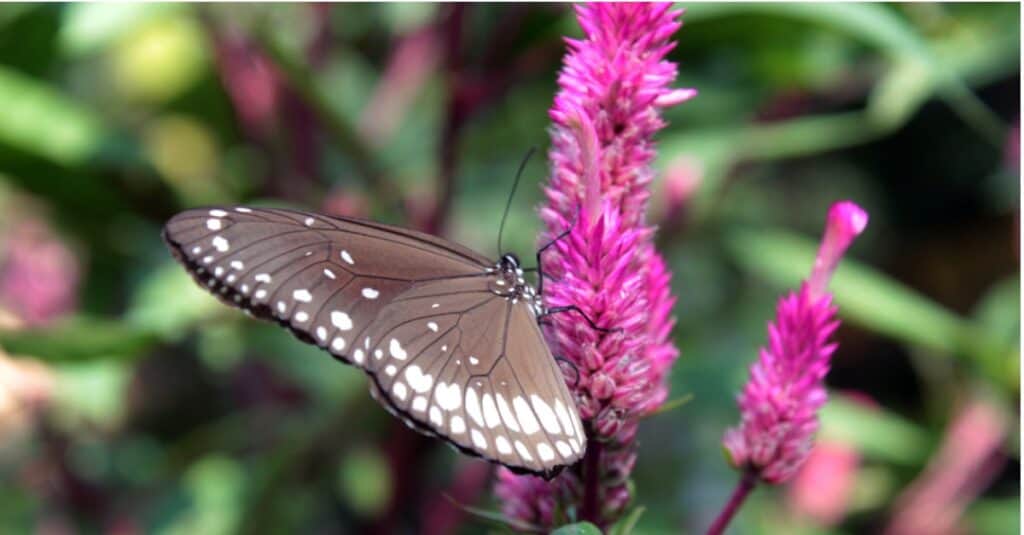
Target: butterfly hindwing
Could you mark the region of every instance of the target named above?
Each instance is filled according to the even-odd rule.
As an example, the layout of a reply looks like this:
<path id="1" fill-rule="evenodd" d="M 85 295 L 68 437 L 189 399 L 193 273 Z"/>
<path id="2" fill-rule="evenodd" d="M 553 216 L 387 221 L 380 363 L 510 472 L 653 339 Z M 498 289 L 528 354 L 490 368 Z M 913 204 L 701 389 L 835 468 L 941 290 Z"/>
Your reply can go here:
<path id="1" fill-rule="evenodd" d="M 574 464 L 582 455 L 586 443 L 573 401 L 560 372 L 544 343 L 529 306 L 491 292 L 491 278 L 465 278 L 452 285 L 451 281 L 423 283 L 411 288 L 382 310 L 375 326 L 367 330 L 369 352 L 367 369 L 373 373 L 379 393 L 398 413 L 465 450 L 496 461 L 516 470 L 551 474 L 559 467 Z"/>

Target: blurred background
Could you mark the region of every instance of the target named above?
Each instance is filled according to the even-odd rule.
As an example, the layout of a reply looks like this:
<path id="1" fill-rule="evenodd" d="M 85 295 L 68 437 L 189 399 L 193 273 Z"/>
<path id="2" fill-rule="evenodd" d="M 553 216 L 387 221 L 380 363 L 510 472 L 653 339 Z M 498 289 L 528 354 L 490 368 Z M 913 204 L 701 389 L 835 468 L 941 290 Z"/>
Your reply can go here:
<path id="1" fill-rule="evenodd" d="M 275 327 L 251 320 L 198 291 L 161 244 L 159 227 L 176 210 L 214 203 L 275 204 L 372 218 L 430 230 L 490 253 L 517 163 L 531 145 L 546 153 L 549 109 L 566 37 L 581 34 L 567 5 L 25 5 L 0 5 L 0 496 L 0 533 L 473 533 L 503 529 L 452 503 L 493 512 L 489 466 L 407 431 L 369 398 L 363 377 Z M 721 433 L 738 419 L 734 401 L 779 296 L 808 273 L 829 203 L 852 198 L 872 214 L 867 233 L 856 242 L 832 285 L 844 319 L 817 446 L 802 473 L 788 487 L 760 488 L 742 511 L 732 533 L 1015 533 L 1019 531 L 1019 142 L 1020 54 L 1019 5 L 690 4 L 671 59 L 681 65 L 678 85 L 699 88 L 699 97 L 667 112 L 650 219 L 660 225 L 659 244 L 674 271 L 679 361 L 672 375 L 672 396 L 691 400 L 643 423 L 636 474 L 635 533 L 697 533 L 707 526 L 737 480 L 720 453 Z M 548 164 L 535 156 L 513 203 L 506 243 L 529 256 L 539 229 L 535 211 Z"/>

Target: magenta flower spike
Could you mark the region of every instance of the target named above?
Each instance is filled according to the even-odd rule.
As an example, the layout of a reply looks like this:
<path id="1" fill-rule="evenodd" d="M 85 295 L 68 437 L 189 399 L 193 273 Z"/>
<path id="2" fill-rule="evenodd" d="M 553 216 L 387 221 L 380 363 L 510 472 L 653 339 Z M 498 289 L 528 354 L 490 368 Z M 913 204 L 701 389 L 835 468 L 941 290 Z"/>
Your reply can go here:
<path id="1" fill-rule="evenodd" d="M 853 202 L 845 201 L 834 204 L 830 209 L 823 239 L 810 278 L 799 290 L 780 299 L 775 320 L 768 326 L 768 346 L 761 349 L 758 361 L 751 367 L 750 378 L 739 398 L 741 425 L 725 433 L 724 444 L 735 466 L 752 470 L 766 483 L 781 483 L 789 479 L 807 458 L 818 425 L 817 412 L 827 399 L 823 381 L 828 371 L 831 357 L 837 346 L 829 339 L 839 324 L 826 285 L 840 259 L 855 237 L 863 231 L 868 221 L 868 214 Z"/>
<path id="2" fill-rule="evenodd" d="M 825 231 L 810 277 L 798 290 L 782 297 L 778 303 L 775 320 L 768 325 L 768 345 L 760 350 L 759 359 L 750 367 L 750 377 L 738 399 L 741 417 L 740 425 L 727 431 L 723 439 L 723 445 L 732 464 L 743 471 L 742 479 L 730 499 L 708 531 L 708 535 L 721 534 L 758 480 L 779 485 L 791 478 L 808 458 L 818 426 L 817 412 L 827 399 L 824 382 L 836 344 L 830 340 L 839 323 L 827 284 L 839 261 L 851 243 L 867 227 L 868 213 L 851 201 L 834 203 L 829 211 Z"/>
<path id="3" fill-rule="evenodd" d="M 540 214 L 546 228 L 540 242 L 547 243 L 568 228 L 573 231 L 544 254 L 543 265 L 546 276 L 544 294 L 547 306 L 575 306 L 608 332 L 593 329 L 578 313 L 552 315 L 547 335 L 554 353 L 574 364 L 567 376 L 589 436 L 585 460 L 550 482 L 501 470 L 496 490 L 506 515 L 545 529 L 570 519 L 564 512 L 575 509 L 579 518 L 604 526 L 623 512 L 631 497 L 626 483 L 636 460 L 634 442 L 638 420 L 661 405 L 668 394 L 664 379 L 679 353 L 670 340 L 673 300 L 669 285 L 670 273 L 651 243 L 654 229 L 644 224 L 655 153 L 653 135 L 665 125 L 660 111 L 695 96 L 695 90 L 670 88 L 676 77 L 676 66 L 663 58 L 675 45 L 668 40 L 679 27 L 681 11 L 670 10 L 670 4 L 591 4 L 576 7 L 576 14 L 585 36 L 583 40 L 567 39 L 569 51 L 558 79 L 560 88 L 550 112 L 553 123 L 550 157 L 553 168 Z"/>

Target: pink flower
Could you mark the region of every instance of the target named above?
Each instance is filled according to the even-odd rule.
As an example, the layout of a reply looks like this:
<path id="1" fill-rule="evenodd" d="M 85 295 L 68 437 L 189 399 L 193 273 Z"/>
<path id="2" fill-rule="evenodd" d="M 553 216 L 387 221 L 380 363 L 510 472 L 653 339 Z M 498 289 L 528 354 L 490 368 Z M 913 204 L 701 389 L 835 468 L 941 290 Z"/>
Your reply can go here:
<path id="1" fill-rule="evenodd" d="M 812 450 L 805 463 L 792 480 L 788 494 L 789 505 L 795 512 L 812 519 L 820 526 L 833 526 L 841 522 L 847 513 L 861 459 L 860 454 L 854 446 L 845 442 L 835 441 L 820 441 Z"/>
<path id="2" fill-rule="evenodd" d="M 829 369 L 830 358 L 837 346 L 829 339 L 839 324 L 826 285 L 838 262 L 855 237 L 863 231 L 868 221 L 868 214 L 854 203 L 846 201 L 834 204 L 829 212 L 825 234 L 810 277 L 797 292 L 786 295 L 779 302 L 775 321 L 768 326 L 768 347 L 761 349 L 758 361 L 751 367 L 750 378 L 738 400 L 741 414 L 741 426 L 727 431 L 723 442 L 735 466 L 755 471 L 764 482 L 779 483 L 788 480 L 807 459 L 818 424 L 817 412 L 827 399 L 823 380 Z"/>
<path id="3" fill-rule="evenodd" d="M 968 506 L 997 478 L 1007 461 L 1004 445 L 1008 431 L 1009 421 L 1003 409 L 986 399 L 974 396 L 961 405 L 947 428 L 939 448 L 920 475 L 897 498 L 893 515 L 883 533 L 887 535 L 907 535 L 911 534 L 934 535 L 971 532 L 963 524 L 962 517 Z"/>
<path id="4" fill-rule="evenodd" d="M 6 241 L 0 264 L 0 308 L 7 308 L 28 326 L 39 326 L 47 324 L 72 311 L 76 307 L 79 276 L 79 264 L 74 255 L 63 242 L 59 240 L 45 224 L 38 220 L 28 218 L 22 221 L 2 237 Z"/>
<path id="5" fill-rule="evenodd" d="M 551 483 L 502 471 L 496 491 L 508 516 L 546 528 L 566 519 L 558 516 L 573 505 L 581 518 L 604 526 L 623 512 L 631 497 L 626 483 L 636 458 L 633 444 L 639 418 L 657 408 L 667 395 L 664 379 L 678 354 L 669 337 L 673 324 L 668 270 L 652 243 L 653 229 L 644 224 L 654 153 L 653 135 L 665 125 L 659 111 L 694 96 L 694 90 L 669 88 L 676 76 L 676 66 L 662 58 L 674 46 L 668 40 L 679 26 L 679 11 L 670 11 L 670 4 L 593 4 L 575 8 L 586 39 L 567 41 L 570 49 L 559 77 L 560 90 L 549 115 L 553 119 L 551 159 L 553 168 L 540 214 L 547 227 L 541 241 L 546 243 L 569 228 L 573 231 L 547 252 L 542 262 L 545 274 L 544 296 L 548 307 L 576 306 L 599 326 L 610 328 L 610 332 L 595 330 L 576 312 L 553 315 L 548 335 L 553 352 L 575 365 L 568 378 L 589 434 L 586 459 Z"/>

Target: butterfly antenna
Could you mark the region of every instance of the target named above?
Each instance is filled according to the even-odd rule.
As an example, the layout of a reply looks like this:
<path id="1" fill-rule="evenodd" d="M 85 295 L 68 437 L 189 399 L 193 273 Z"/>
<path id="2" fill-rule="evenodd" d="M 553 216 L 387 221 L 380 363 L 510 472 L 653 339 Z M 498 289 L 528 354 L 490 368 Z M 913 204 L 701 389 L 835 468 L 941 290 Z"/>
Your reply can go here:
<path id="1" fill-rule="evenodd" d="M 507 200 L 499 228 L 498 241 L 498 256 L 502 255 L 504 252 L 502 248 L 502 238 L 503 232 L 513 199 L 523 172 L 529 160 L 536 151 L 536 147 L 531 147 L 527 152 L 518 167 L 512 188 Z"/>

